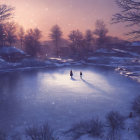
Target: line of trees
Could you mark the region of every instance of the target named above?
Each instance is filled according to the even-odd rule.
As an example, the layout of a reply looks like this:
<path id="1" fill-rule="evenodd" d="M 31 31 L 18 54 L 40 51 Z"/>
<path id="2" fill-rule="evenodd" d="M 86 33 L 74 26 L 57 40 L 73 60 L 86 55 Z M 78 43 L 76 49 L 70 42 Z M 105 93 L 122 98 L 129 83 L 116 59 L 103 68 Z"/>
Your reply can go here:
<path id="1" fill-rule="evenodd" d="M 96 26 L 95 30 L 87 30 L 84 34 L 79 30 L 73 30 L 69 33 L 68 38 L 68 47 L 70 47 L 73 54 L 76 54 L 80 56 L 84 56 L 88 55 L 88 52 L 92 50 L 95 46 L 95 45 L 99 47 L 103 47 L 107 41 L 109 37 L 107 36 L 108 30 L 104 22 L 105 21 L 99 20 L 96 21 Z M 60 27 L 58 25 L 54 25 L 51 30 L 51 32 L 49 36 L 52 41 L 53 41 L 54 45 L 56 48 L 56 55 L 59 56 L 61 42 L 62 40 L 62 36 L 63 34 Z"/>
<path id="2" fill-rule="evenodd" d="M 11 20 L 13 16 L 14 11 L 14 7 L 9 6 L 7 5 L 1 4 L 0 7 L 0 47 L 5 46 L 11 46 L 15 44 L 19 45 L 21 49 L 25 50 L 28 54 L 34 57 L 38 56 L 39 53 L 40 55 L 41 49 L 41 42 L 42 32 L 38 29 L 37 28 L 24 31 L 23 27 L 18 26 L 18 25 Z M 71 52 L 71 53 L 80 57 L 86 57 L 89 53 L 90 52 L 98 48 L 106 47 L 107 46 L 114 41 L 114 45 L 117 41 L 121 41 L 117 38 L 114 38 L 110 36 L 108 36 L 108 30 L 103 20 L 97 20 L 95 24 L 95 29 L 93 30 L 88 30 L 84 33 L 83 33 L 79 30 L 73 30 L 68 34 L 67 47 Z M 140 25 L 140 3 L 136 1 L 130 0 L 115 0 L 117 4 L 122 10 L 122 12 L 118 13 L 115 14 L 112 19 L 113 23 L 124 22 L 128 23 L 127 25 L 131 26 L 135 26 L 139 27 Z M 63 35 L 63 33 L 61 29 L 58 25 L 55 25 L 51 28 L 50 32 L 49 37 L 52 43 L 55 48 L 53 51 L 55 51 L 57 57 L 60 56 L 62 49 L 61 45 L 64 40 Z M 134 35 L 136 39 L 140 37 L 140 33 L 139 28 L 135 28 L 137 29 L 132 31 L 133 32 L 127 33 L 130 35 Z"/>
<path id="3" fill-rule="evenodd" d="M 2 22 L 2 24 L 0 24 L 0 47 L 7 46 L 11 46 L 18 43 L 21 49 L 25 50 L 28 54 L 34 57 L 35 57 L 40 53 L 41 49 L 41 42 L 40 40 L 42 36 L 42 32 L 38 29 L 37 28 L 33 29 L 30 29 L 26 31 L 24 31 L 23 27 L 20 27 L 15 23 L 11 21 L 12 22 Z M 69 33 L 67 42 L 68 42 L 67 46 L 71 51 L 74 54 L 76 54 L 80 56 L 87 55 L 88 55 L 88 52 L 94 47 L 95 43 L 100 47 L 105 44 L 105 40 L 107 39 L 107 31 L 106 26 L 102 20 L 98 20 L 96 24 L 96 28 L 94 31 L 90 30 L 87 30 L 84 35 L 80 30 L 74 30 Z M 60 56 L 61 49 L 61 43 L 62 43 L 64 39 L 63 37 L 63 33 L 61 29 L 58 25 L 54 25 L 51 29 L 50 32 L 49 37 L 51 41 L 53 46 L 55 46 L 55 49 L 52 51 L 56 51 L 56 56 Z"/>
<path id="4" fill-rule="evenodd" d="M 30 29 L 26 31 L 24 31 L 23 27 L 18 26 L 18 25 L 11 20 L 13 16 L 14 11 L 14 7 L 13 7 L 6 5 L 0 5 L 0 47 L 7 46 L 11 46 L 15 44 L 19 44 L 20 48 L 24 50 L 30 55 L 34 57 L 35 57 L 40 53 L 41 43 L 40 38 L 41 40 L 42 34 L 40 30 L 36 28 L 34 29 Z M 90 30 L 87 30 L 84 35 L 80 30 L 74 30 L 69 33 L 68 37 L 68 41 L 67 47 L 69 47 L 72 53 L 81 56 L 86 55 L 84 56 L 88 55 L 88 53 L 95 45 L 100 47 L 104 45 L 107 38 L 107 34 L 108 30 L 106 27 L 105 23 L 101 20 L 97 20 L 96 24 L 96 28 L 94 31 Z M 55 47 L 54 51 L 56 51 L 56 56 L 60 56 L 61 48 L 61 43 L 63 39 L 63 33 L 61 29 L 58 25 L 54 25 L 51 29 L 50 32 L 49 37 Z"/>

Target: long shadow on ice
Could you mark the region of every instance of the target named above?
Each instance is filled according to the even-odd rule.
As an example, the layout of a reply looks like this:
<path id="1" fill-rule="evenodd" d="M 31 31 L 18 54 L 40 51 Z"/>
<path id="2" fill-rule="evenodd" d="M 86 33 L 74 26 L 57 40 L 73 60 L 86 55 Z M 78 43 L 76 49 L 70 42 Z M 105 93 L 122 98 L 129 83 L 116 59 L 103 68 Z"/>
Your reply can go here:
<path id="1" fill-rule="evenodd" d="M 88 87 L 96 90 L 102 93 L 107 93 L 101 89 L 100 89 L 96 87 L 92 84 L 88 82 L 81 77 L 81 79 Z"/>
<path id="2" fill-rule="evenodd" d="M 77 81 L 75 78 L 71 77 L 72 82 L 73 81 Z"/>

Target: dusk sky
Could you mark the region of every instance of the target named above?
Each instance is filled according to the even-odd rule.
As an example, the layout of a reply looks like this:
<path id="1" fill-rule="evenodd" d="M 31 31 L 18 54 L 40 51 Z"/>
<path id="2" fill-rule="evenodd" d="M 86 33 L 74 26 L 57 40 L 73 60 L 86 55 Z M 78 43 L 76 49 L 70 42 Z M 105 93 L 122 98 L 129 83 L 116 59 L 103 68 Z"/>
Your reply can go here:
<path id="1" fill-rule="evenodd" d="M 109 29 L 109 34 L 113 36 L 115 36 L 124 37 L 123 33 L 125 33 L 126 28 L 124 28 L 124 25 L 116 24 L 112 25 L 110 24 L 112 15 L 116 13 L 119 10 L 116 4 L 115 5 L 115 0 L 2 0 L 2 3 L 5 3 L 13 6 L 16 8 L 15 13 L 15 21 L 22 25 L 25 29 L 37 27 L 43 32 L 44 38 L 48 39 L 49 30 L 53 25 L 58 24 L 61 28 L 64 33 L 64 37 L 66 37 L 70 31 L 74 29 L 78 29 L 82 31 L 83 33 L 86 29 L 90 29 L 94 30 L 95 26 L 95 21 L 98 19 L 103 19 L 107 25 Z"/>

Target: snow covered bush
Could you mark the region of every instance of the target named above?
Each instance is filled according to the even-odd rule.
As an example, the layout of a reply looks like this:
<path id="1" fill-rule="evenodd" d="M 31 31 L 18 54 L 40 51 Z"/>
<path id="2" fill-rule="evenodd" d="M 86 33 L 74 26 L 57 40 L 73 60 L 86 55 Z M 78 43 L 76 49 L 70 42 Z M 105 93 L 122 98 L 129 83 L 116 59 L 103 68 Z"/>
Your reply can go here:
<path id="1" fill-rule="evenodd" d="M 54 136 L 54 132 L 50 127 L 48 124 L 46 124 L 40 127 L 30 127 L 25 130 L 26 134 L 27 137 L 31 140 L 57 140 Z"/>
<path id="2" fill-rule="evenodd" d="M 119 133 L 123 128 L 124 130 L 124 124 L 125 126 L 124 119 L 125 121 L 124 117 L 118 112 L 112 111 L 108 113 L 106 117 L 107 121 L 107 125 L 109 128 L 108 139 L 113 140 L 118 140 L 120 136 L 120 133 Z"/>
<path id="3" fill-rule="evenodd" d="M 135 110 L 133 111 L 140 115 L 140 96 L 139 96 L 133 101 L 132 105 L 132 109 Z"/>
<path id="4" fill-rule="evenodd" d="M 113 130 L 119 130 L 124 128 L 124 119 L 125 121 L 124 117 L 118 112 L 112 111 L 108 113 L 106 119 L 107 119 L 107 123 L 108 127 L 112 129 Z"/>
<path id="5" fill-rule="evenodd" d="M 93 120 L 80 122 L 76 124 L 69 130 L 64 133 L 67 134 L 72 134 L 69 136 L 71 136 L 75 139 L 77 139 L 84 135 L 89 135 L 93 137 L 102 137 L 104 132 L 104 126 L 102 122 L 98 119 L 91 119 Z"/>
<path id="6" fill-rule="evenodd" d="M 91 125 L 91 130 L 89 132 L 90 135 L 94 137 L 99 137 L 103 136 L 104 128 L 104 124 L 98 119 L 94 119 L 89 122 Z"/>

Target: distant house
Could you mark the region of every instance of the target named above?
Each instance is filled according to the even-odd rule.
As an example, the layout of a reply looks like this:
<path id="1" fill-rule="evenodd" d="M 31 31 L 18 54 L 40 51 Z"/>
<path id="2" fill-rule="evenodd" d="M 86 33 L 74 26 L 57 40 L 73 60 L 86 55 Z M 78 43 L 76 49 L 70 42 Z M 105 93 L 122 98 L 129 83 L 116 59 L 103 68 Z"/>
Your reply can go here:
<path id="1" fill-rule="evenodd" d="M 5 60 L 9 62 L 16 62 L 22 60 L 23 58 L 27 57 L 27 54 L 23 51 L 14 47 L 1 47 L 0 50 L 0 57 Z"/>

